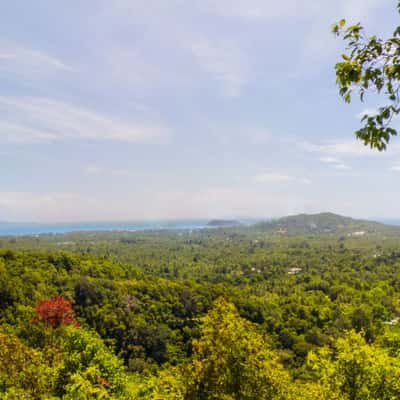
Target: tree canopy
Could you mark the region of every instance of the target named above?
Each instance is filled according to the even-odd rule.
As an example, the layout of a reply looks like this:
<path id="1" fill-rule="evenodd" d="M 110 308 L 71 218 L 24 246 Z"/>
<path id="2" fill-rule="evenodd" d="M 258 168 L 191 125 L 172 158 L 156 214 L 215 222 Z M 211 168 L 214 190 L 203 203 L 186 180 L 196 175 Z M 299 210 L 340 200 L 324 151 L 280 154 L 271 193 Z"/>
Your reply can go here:
<path id="1" fill-rule="evenodd" d="M 0 399 L 26 399 L 112 399 L 175 400 L 214 399 L 237 400 L 263 399 L 268 400 L 316 400 L 361 399 L 388 400 L 400 397 L 400 323 L 400 273 L 399 230 L 377 224 L 363 227 L 364 235 L 352 235 L 362 229 L 351 220 L 345 230 L 309 231 L 299 234 L 303 219 L 284 235 L 277 225 L 274 230 L 263 225 L 184 232 L 148 232 L 76 233 L 64 235 L 62 240 L 75 243 L 71 251 L 60 250 L 60 236 L 0 238 Z"/>

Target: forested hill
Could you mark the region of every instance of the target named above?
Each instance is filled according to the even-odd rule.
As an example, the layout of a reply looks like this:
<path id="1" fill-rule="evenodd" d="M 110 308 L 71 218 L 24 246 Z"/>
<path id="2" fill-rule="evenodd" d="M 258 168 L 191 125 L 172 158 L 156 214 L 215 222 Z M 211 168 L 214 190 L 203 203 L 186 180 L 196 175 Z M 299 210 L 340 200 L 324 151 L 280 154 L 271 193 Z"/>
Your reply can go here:
<path id="1" fill-rule="evenodd" d="M 269 232 L 274 232 L 284 234 L 343 234 L 359 236 L 369 233 L 400 233 L 400 227 L 393 226 L 371 221 L 354 219 L 349 217 L 346 217 L 332 213 L 327 212 L 316 214 L 302 214 L 284 217 L 279 219 L 259 223 L 253 226 L 253 229 Z"/>
<path id="2" fill-rule="evenodd" d="M 217 228 L 224 227 L 236 227 L 244 225 L 240 222 L 236 220 L 229 220 L 219 219 L 215 219 L 210 221 L 209 221 L 207 225 L 209 227 L 213 227 Z"/>

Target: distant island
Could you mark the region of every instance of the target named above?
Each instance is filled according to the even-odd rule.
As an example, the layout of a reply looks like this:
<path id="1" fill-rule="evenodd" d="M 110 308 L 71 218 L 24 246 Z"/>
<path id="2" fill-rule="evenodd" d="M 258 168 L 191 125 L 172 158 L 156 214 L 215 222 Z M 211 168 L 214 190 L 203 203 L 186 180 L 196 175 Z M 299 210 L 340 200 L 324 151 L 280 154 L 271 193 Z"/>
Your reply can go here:
<path id="1" fill-rule="evenodd" d="M 214 227 L 218 228 L 225 227 L 238 227 L 243 225 L 242 223 L 236 220 L 227 220 L 219 219 L 215 219 L 213 220 L 212 220 L 207 223 L 207 227 Z"/>

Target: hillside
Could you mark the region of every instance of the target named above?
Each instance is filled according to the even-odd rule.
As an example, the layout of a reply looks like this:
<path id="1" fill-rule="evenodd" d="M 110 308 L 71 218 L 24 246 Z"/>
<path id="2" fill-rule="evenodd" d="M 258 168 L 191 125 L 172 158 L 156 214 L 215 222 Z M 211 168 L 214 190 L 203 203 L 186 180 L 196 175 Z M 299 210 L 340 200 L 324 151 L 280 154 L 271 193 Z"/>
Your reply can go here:
<path id="1" fill-rule="evenodd" d="M 212 220 L 207 223 L 207 227 L 221 228 L 222 227 L 235 227 L 242 226 L 242 223 L 236 220 L 229 220 L 215 219 L 213 220 Z"/>
<path id="2" fill-rule="evenodd" d="M 256 224 L 253 228 L 258 230 L 283 234 L 346 234 L 350 236 L 362 236 L 369 233 L 400 233 L 400 227 L 393 226 L 371 221 L 354 219 L 332 213 L 326 212 L 317 214 L 302 214 L 284 217 L 275 220 L 267 221 Z"/>

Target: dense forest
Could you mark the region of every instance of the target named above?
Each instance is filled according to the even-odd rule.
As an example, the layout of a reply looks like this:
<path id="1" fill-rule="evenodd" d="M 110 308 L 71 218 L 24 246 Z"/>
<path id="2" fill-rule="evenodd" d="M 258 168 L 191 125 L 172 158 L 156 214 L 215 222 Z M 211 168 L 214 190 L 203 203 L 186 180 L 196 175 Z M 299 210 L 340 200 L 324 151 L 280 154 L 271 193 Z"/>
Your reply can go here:
<path id="1" fill-rule="evenodd" d="M 397 325 L 400 316 L 400 235 L 397 228 L 335 217 L 335 227 L 324 227 L 333 220 L 332 215 L 315 216 L 310 229 L 304 230 L 296 217 L 293 233 L 281 225 L 288 220 L 279 221 L 274 230 L 264 224 L 189 231 L 89 232 L 38 236 L 0 238 L 0 396 L 3 399 L 400 399 L 400 331 Z M 310 221 L 301 215 L 300 220 L 310 228 Z"/>

